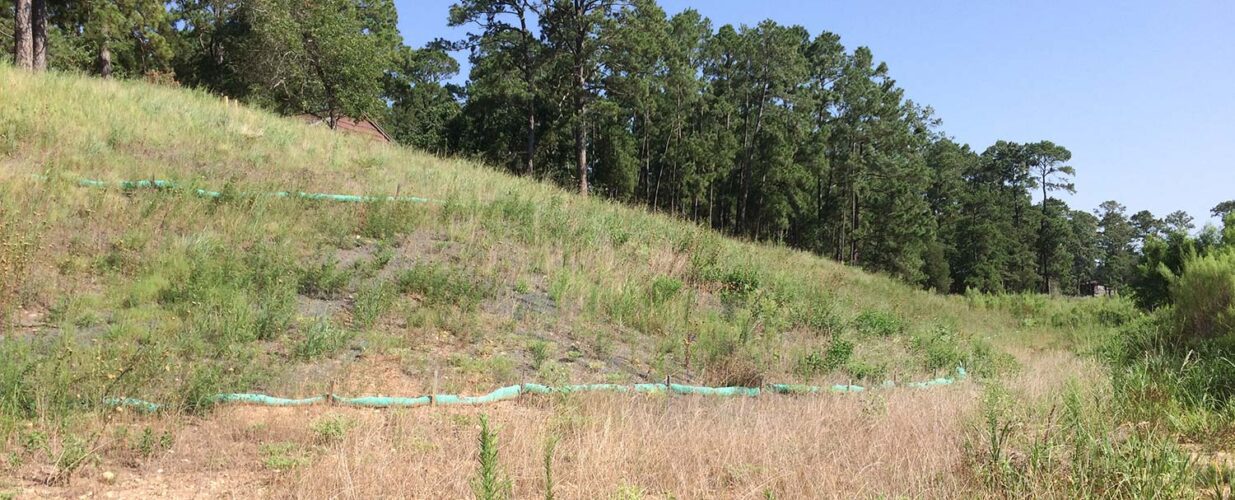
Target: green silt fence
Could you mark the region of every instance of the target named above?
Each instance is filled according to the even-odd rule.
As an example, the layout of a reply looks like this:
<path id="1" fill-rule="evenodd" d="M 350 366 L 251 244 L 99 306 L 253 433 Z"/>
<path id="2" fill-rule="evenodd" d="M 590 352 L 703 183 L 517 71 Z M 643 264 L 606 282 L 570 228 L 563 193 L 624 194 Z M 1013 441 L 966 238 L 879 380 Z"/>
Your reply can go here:
<path id="1" fill-rule="evenodd" d="M 871 389 L 889 389 L 897 387 L 924 389 L 951 385 L 967 377 L 963 367 L 958 367 L 954 376 L 898 385 L 890 381 L 871 388 L 856 385 L 840 384 L 829 386 L 820 386 L 796 384 L 773 384 L 763 387 L 713 387 L 658 383 L 649 383 L 629 385 L 609 384 L 589 384 L 550 386 L 532 383 L 502 387 L 484 395 L 472 396 L 442 394 L 407 397 L 376 396 L 346 397 L 332 394 L 299 399 L 280 398 L 261 394 L 239 393 L 219 394 L 208 398 L 209 402 L 220 404 L 233 403 L 280 407 L 332 404 L 343 406 L 382 408 L 395 407 L 482 405 L 517 399 L 524 395 L 599 393 L 674 394 L 689 396 L 716 397 L 757 397 L 764 394 L 803 395 L 826 393 L 849 393 L 864 392 Z M 108 398 L 103 403 L 108 406 L 127 407 L 146 412 L 154 412 L 163 409 L 165 405 L 134 398 Z"/>
<path id="2" fill-rule="evenodd" d="M 414 196 L 380 196 L 277 191 L 266 193 L 241 193 L 246 196 L 263 195 L 284 198 L 298 198 L 317 201 L 327 201 L 356 203 L 387 202 L 437 203 L 435 200 Z M 111 183 L 105 181 L 90 179 L 81 179 L 77 182 L 80 186 L 99 188 L 115 187 L 124 190 L 147 189 L 169 190 L 178 189 L 177 185 L 171 181 L 159 179 L 120 181 Z M 221 192 L 194 188 L 193 193 L 198 196 L 208 198 L 218 198 L 222 196 Z"/>

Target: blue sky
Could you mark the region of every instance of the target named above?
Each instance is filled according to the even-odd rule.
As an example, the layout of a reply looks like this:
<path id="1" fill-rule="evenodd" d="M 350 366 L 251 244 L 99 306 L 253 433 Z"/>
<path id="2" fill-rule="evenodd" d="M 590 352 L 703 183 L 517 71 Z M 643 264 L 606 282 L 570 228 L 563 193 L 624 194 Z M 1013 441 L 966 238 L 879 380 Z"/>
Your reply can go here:
<path id="1" fill-rule="evenodd" d="M 763 19 L 804 26 L 813 34 L 826 30 L 839 34 L 846 47 L 869 46 L 913 100 L 934 107 L 946 133 L 980 151 L 998 139 L 1026 142 L 1048 139 L 1072 150 L 1078 194 L 1064 197 L 1075 209 L 1092 209 L 1109 198 L 1127 205 L 1130 213 L 1147 208 L 1160 217 L 1178 208 L 1189 212 L 1201 222 L 1209 220 L 1209 207 L 1235 196 L 1235 1 L 1074 1 L 925 0 L 659 0 L 669 14 L 693 7 L 718 25 L 754 24 Z M 401 31 L 409 45 L 418 46 L 438 37 L 461 38 L 464 31 L 446 28 L 447 11 L 454 0 L 397 0 Z"/>

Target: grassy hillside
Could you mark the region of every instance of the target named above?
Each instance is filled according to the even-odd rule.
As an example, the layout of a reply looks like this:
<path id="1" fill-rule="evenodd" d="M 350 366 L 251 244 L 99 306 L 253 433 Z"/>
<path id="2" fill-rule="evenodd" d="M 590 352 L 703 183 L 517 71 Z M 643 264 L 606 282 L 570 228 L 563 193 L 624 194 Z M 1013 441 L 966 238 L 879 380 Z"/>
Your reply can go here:
<path id="1" fill-rule="evenodd" d="M 439 158 L 397 147 L 378 145 L 248 108 L 225 105 L 210 95 L 188 90 L 59 74 L 31 76 L 0 66 L 0 361 L 0 442 L 25 443 L 47 428 L 64 437 L 47 455 L 59 470 L 73 470 L 74 437 L 109 415 L 101 403 L 107 397 L 140 397 L 199 413 L 207 395 L 233 390 L 293 396 L 324 393 L 413 395 L 428 391 L 473 393 L 507 383 L 682 381 L 713 385 L 758 385 L 766 382 L 865 383 L 926 378 L 963 365 L 980 378 L 1006 371 L 1018 363 L 1007 352 L 1077 340 L 1095 314 L 1073 302 L 936 295 L 785 247 L 738 241 L 681 221 L 502 174 L 465 160 Z M 340 203 L 256 195 L 273 191 L 422 196 L 433 203 Z M 858 420 L 843 423 L 892 444 L 916 408 L 925 412 L 934 402 L 902 394 L 897 427 L 870 429 Z M 167 179 L 176 189 L 89 188 L 78 185 L 82 178 L 105 180 Z M 724 432 L 738 432 L 769 420 L 740 406 L 721 410 Z M 922 475 L 955 468 L 954 458 L 926 457 Z M 889 485 L 935 488 L 899 479 L 899 461 L 887 461 Z M 840 403 L 859 418 L 888 401 Z M 762 456 L 755 441 L 737 445 L 750 461 Z M 769 472 L 762 469 L 733 484 L 759 484 Z M 609 410 L 582 410 L 585 420 L 613 418 Z M 934 417 L 952 422 L 961 412 L 956 405 Z M 825 490 L 787 488 L 808 496 L 848 485 L 842 481 Z M 222 192 L 217 199 L 193 195 L 198 188 Z M 809 448 L 802 456 L 828 456 L 827 448 Z M 632 419 L 622 432 L 645 433 Z M 948 396 L 948 401 L 970 400 L 966 392 Z M 857 465 L 837 459 L 837 471 Z M 698 426 L 697 416 L 674 423 Z M 665 461 L 681 450 L 663 448 Z M 595 473 L 579 466 L 578 479 Z M 527 437 L 519 447 L 537 448 Z"/>
<path id="2" fill-rule="evenodd" d="M 64 75 L 33 77 L 5 69 L 0 114 L 6 252 L 28 279 L 5 279 L 5 305 L 14 322 L 7 337 L 35 342 L 6 342 L 10 357 L 52 349 L 105 360 L 73 384 L 85 403 L 101 393 L 171 397 L 194 384 L 287 392 L 317 391 L 337 374 L 319 359 L 393 358 L 405 377 L 421 381 L 435 370 L 459 390 L 524 379 L 657 380 L 666 376 L 718 384 L 784 380 L 881 380 L 925 375 L 965 363 L 983 371 L 992 361 L 990 339 L 1017 333 L 1019 324 L 999 314 L 976 312 L 961 298 L 936 296 L 790 249 L 733 241 L 692 225 L 494 172 L 466 161 L 441 159 L 396 147 L 376 145 L 246 108 L 229 107 L 205 94 L 128 82 L 106 82 Z M 412 194 L 440 202 L 351 204 L 247 195 L 279 190 L 367 194 Z M 128 191 L 77 187 L 80 177 L 104 180 L 167 179 L 189 189 Z M 191 187 L 224 192 L 219 200 L 192 196 Z M 287 387 L 276 383 L 290 373 L 307 387 Z M 166 374 L 181 374 L 179 387 Z"/>

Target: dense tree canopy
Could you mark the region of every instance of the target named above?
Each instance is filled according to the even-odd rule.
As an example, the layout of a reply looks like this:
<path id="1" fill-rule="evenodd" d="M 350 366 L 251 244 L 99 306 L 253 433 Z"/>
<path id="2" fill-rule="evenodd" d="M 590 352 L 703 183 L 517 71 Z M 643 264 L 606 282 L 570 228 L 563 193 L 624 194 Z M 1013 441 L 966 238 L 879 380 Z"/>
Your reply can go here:
<path id="1" fill-rule="evenodd" d="M 1159 217 L 1109 200 L 1092 212 L 1073 209 L 1055 195 L 1076 192 L 1070 150 L 1049 141 L 1026 142 L 1001 141 L 978 151 L 945 135 L 932 109 L 907 99 L 888 68 L 867 47 L 845 48 L 839 35 L 765 21 L 752 25 L 716 26 L 693 9 L 669 15 L 653 0 L 459 0 L 443 23 L 468 30 L 461 40 L 438 40 L 420 49 L 403 45 L 392 0 L 19 0 L 0 10 L 0 31 L 10 52 L 28 31 L 15 29 L 18 10 L 32 1 L 46 9 L 48 58 L 51 68 L 170 80 L 288 113 L 317 113 L 333 121 L 341 116 L 366 116 L 380 121 L 397 141 L 435 153 L 467 155 L 513 172 L 673 214 L 736 236 L 788 244 L 941 291 L 1080 293 L 1089 282 L 1134 292 L 1147 308 L 1164 304 L 1171 283 L 1188 259 L 1233 238 L 1209 227 L 1192 236 L 1197 223 L 1183 211 Z M 453 51 L 465 51 L 472 66 L 465 85 L 447 84 L 460 70 Z M 1235 200 L 1215 205 L 1212 215 L 1221 218 L 1235 214 Z"/>

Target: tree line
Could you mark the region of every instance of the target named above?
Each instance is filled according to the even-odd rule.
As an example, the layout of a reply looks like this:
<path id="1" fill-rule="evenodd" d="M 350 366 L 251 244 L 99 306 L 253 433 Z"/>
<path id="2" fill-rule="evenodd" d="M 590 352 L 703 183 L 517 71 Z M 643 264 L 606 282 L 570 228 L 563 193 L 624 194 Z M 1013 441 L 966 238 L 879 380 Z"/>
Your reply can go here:
<path id="1" fill-rule="evenodd" d="M 692 9 L 669 15 L 653 0 L 460 0 L 444 22 L 468 31 L 462 40 L 438 40 L 418 49 L 403 45 L 392 0 L 14 0 L 14 6 L 0 13 L 0 33 L 9 27 L 15 64 L 35 69 L 41 42 L 45 67 L 189 85 L 286 113 L 317 113 L 332 124 L 343 115 L 377 119 L 399 142 L 435 153 L 470 156 L 518 174 L 670 213 L 739 237 L 787 244 L 943 292 L 1081 292 L 1089 282 L 1148 295 L 1164 261 L 1221 243 L 1222 232 L 1209 226 L 1196 235 L 1193 219 L 1181 210 L 1161 218 L 1108 200 L 1093 211 L 1072 209 L 1054 194 L 1075 192 L 1070 150 L 1055 143 L 999 141 L 979 151 L 946 136 L 931 108 L 907 99 L 885 65 L 867 47 L 845 48 L 839 35 L 766 21 L 750 26 L 718 26 Z M 460 71 L 455 52 L 465 50 L 472 66 L 465 85 L 447 84 Z M 1215 217 L 1235 212 L 1235 201 L 1214 207 Z M 43 42 L 25 41 L 29 33 L 41 33 Z"/>

